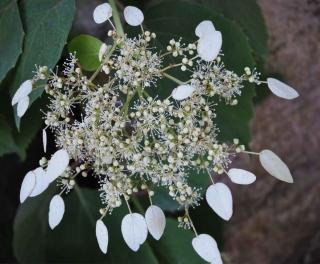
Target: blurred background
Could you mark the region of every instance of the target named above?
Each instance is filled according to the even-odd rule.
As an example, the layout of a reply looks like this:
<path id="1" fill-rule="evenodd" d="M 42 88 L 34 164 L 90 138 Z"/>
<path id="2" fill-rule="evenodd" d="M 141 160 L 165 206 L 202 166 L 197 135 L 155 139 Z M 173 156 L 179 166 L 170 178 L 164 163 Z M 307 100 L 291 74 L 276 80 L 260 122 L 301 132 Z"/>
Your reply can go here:
<path id="1" fill-rule="evenodd" d="M 286 101 L 259 91 L 255 101 L 255 114 L 250 122 L 251 136 L 250 149 L 257 150 L 268 148 L 274 150 L 288 164 L 295 181 L 292 186 L 276 180 L 263 171 L 257 160 L 242 156 L 234 161 L 238 166 L 250 170 L 258 176 L 258 180 L 248 188 L 242 186 L 228 184 L 232 189 L 235 210 L 232 218 L 227 224 L 215 218 L 215 232 L 223 246 L 222 250 L 230 263 L 241 264 L 251 263 L 268 264 L 320 264 L 320 194 L 319 171 L 320 124 L 319 120 L 320 106 L 320 0 L 244 0 L 240 1 L 208 0 L 206 1 L 185 1 L 196 2 L 207 10 L 217 12 L 227 19 L 239 24 L 250 40 L 251 34 L 260 34 L 264 29 L 268 33 L 267 48 L 267 53 L 258 52 L 254 55 L 258 69 L 266 75 L 276 75 L 295 88 L 300 93 L 300 97 L 293 101 Z M 22 135 L 29 138 L 22 151 L 13 147 L 8 149 L 6 143 L 12 139 L 7 132 L 16 134 L 16 129 L 8 118 L 8 101 L 0 103 L 0 198 L 1 204 L 0 231 L 0 263 L 29 262 L 18 256 L 13 246 L 14 237 L 13 224 L 19 205 L 19 192 L 21 183 L 25 173 L 36 166 L 42 154 L 40 126 L 41 118 L 37 117 L 28 121 L 29 126 L 35 127 L 34 131 L 28 135 Z M 80 33 L 91 34 L 103 40 L 106 36 L 104 28 L 98 27 L 93 23 L 91 15 L 94 7 L 103 1 L 91 1 L 77 0 L 76 5 L 76 12 L 69 38 Z M 19 73 L 19 69 L 13 68 L 1 83 L 0 92 L 1 99 L 8 98 L 12 92 L 1 88 L 11 84 L 10 76 Z M 26 1 L 18 1 L 18 6 L 24 30 L 27 31 L 28 14 L 24 14 Z M 0 2 L 0 29 L 5 25 L 2 18 L 14 9 L 7 8 L 9 1 Z M 149 1 L 122 1 L 122 4 L 138 5 L 142 8 L 161 2 L 157 0 Z M 0 30 L 0 62 L 4 66 L 3 53 L 6 48 L 2 42 L 8 37 Z M 252 42 L 253 49 L 262 50 L 264 41 Z M 35 236 L 24 237 L 26 245 L 34 243 Z M 86 249 L 79 247 L 70 248 L 72 255 Z M 63 261 L 47 258 L 45 262 L 73 262 L 67 258 Z M 132 258 L 122 262 L 114 260 L 105 263 L 133 263 Z M 211 223 L 208 219 L 202 223 L 204 229 Z M 204 208 L 199 217 L 208 218 Z M 265 29 L 261 26 L 260 15 L 264 19 Z M 159 261 L 159 263 L 179 263 L 173 262 Z M 44 2 L 38 1 L 39 9 Z M 38 106 L 32 107 L 39 110 L 41 101 Z M 175 1 L 166 1 L 175 5 Z M 50 1 L 60 3 L 66 1 Z M 16 142 L 22 142 L 20 137 Z M 53 141 L 50 146 L 53 150 Z M 36 263 L 36 260 L 28 263 Z"/>

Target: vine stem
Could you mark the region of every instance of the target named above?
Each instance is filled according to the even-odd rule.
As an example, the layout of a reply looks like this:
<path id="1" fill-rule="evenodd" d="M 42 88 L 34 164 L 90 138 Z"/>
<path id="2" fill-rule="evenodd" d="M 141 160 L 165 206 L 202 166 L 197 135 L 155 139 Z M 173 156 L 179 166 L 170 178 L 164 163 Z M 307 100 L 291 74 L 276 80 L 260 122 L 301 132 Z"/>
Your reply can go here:
<path id="1" fill-rule="evenodd" d="M 109 0 L 109 3 L 112 8 L 112 10 L 113 18 L 117 33 L 122 36 L 124 36 L 124 32 L 121 21 L 120 17 L 115 0 Z"/>
<path id="2" fill-rule="evenodd" d="M 180 85 L 184 84 L 186 82 L 183 82 L 180 80 L 164 72 L 163 71 L 162 75 L 176 83 Z"/>

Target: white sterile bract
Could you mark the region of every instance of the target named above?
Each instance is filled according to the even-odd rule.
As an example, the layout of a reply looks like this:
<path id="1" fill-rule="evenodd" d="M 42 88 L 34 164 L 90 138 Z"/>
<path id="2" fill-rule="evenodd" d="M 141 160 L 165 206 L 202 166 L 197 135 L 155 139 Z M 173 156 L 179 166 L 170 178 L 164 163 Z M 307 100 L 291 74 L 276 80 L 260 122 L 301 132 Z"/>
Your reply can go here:
<path id="1" fill-rule="evenodd" d="M 214 264 L 218 264 L 222 263 L 221 257 L 216 241 L 210 235 L 206 234 L 199 234 L 199 235 L 192 239 L 192 245 L 197 254 L 206 261 Z"/>
<path id="2" fill-rule="evenodd" d="M 12 105 L 13 105 L 17 104 L 20 100 L 24 98 L 30 94 L 32 90 L 32 80 L 28 80 L 24 82 L 23 82 L 17 90 L 14 95 L 12 99 Z"/>
<path id="3" fill-rule="evenodd" d="M 231 192 L 229 188 L 223 183 L 217 183 L 210 186 L 209 187 L 206 192 L 206 199 L 209 205 L 214 211 L 215 213 L 225 220 L 228 221 L 231 217 L 233 213 L 233 201 Z"/>
<path id="4" fill-rule="evenodd" d="M 276 79 L 272 78 L 267 78 L 267 82 L 268 86 L 272 93 L 278 96 L 279 97 L 290 100 L 297 98 L 299 95 L 297 91 L 295 89 L 288 85 Z"/>
<path id="5" fill-rule="evenodd" d="M 172 91 L 172 98 L 176 100 L 183 100 L 191 96 L 195 89 L 193 86 L 189 85 L 180 85 Z"/>
<path id="6" fill-rule="evenodd" d="M 103 57 L 105 54 L 108 48 L 108 46 L 104 43 L 103 43 L 100 48 L 99 51 L 99 55 L 98 55 L 100 63 L 102 61 Z"/>
<path id="7" fill-rule="evenodd" d="M 132 6 L 126 6 L 124 10 L 124 16 L 125 20 L 129 25 L 133 26 L 137 26 L 141 25 L 144 19 L 144 17 L 143 13 L 139 8 Z"/>
<path id="8" fill-rule="evenodd" d="M 140 245 L 144 243 L 147 237 L 148 231 L 145 219 L 141 214 L 135 213 L 130 213 L 123 218 L 121 225 L 121 231 L 124 239 L 126 243 L 131 250 L 136 251 L 139 249 Z"/>
<path id="9" fill-rule="evenodd" d="M 197 51 L 200 58 L 205 61 L 210 62 L 217 58 L 221 49 L 222 45 L 222 37 L 221 32 L 217 31 L 215 31 L 211 33 L 206 35 L 199 39 L 197 47 Z"/>
<path id="10" fill-rule="evenodd" d="M 42 134 L 43 148 L 43 149 L 46 154 L 47 146 L 47 134 L 45 129 L 42 130 Z"/>
<path id="11" fill-rule="evenodd" d="M 215 28 L 212 22 L 208 20 L 205 20 L 198 24 L 198 25 L 195 30 L 195 35 L 201 38 L 213 33 L 215 30 Z"/>
<path id="12" fill-rule="evenodd" d="M 97 220 L 96 225 L 96 236 L 100 250 L 105 254 L 107 253 L 108 243 L 109 239 L 108 236 L 108 232 L 107 228 L 103 222 L 102 220 Z"/>
<path id="13" fill-rule="evenodd" d="M 45 172 L 42 167 L 36 168 L 33 172 L 35 176 L 36 182 L 35 186 L 33 190 L 29 196 L 32 197 L 36 196 L 40 194 L 47 189 L 50 183 L 48 178 Z"/>
<path id="14" fill-rule="evenodd" d="M 259 156 L 260 162 L 264 169 L 270 174 L 276 178 L 282 181 L 284 181 L 288 183 L 293 183 L 293 178 L 289 169 L 285 163 L 273 152 L 270 150 L 262 150 Z"/>
<path id="15" fill-rule="evenodd" d="M 161 208 L 157 206 L 153 205 L 152 205 L 150 206 L 149 206 L 145 214 L 145 218 L 148 229 L 150 233 L 154 239 L 159 240 L 163 234 L 166 224 L 166 219 L 164 214 Z"/>
<path id="16" fill-rule="evenodd" d="M 63 217 L 65 210 L 65 205 L 63 200 L 61 196 L 60 195 L 56 195 L 51 199 L 49 207 L 48 220 L 50 228 L 53 229 L 60 223 Z"/>
<path id="17" fill-rule="evenodd" d="M 48 165 L 46 173 L 49 180 L 51 182 L 53 181 L 60 176 L 65 171 L 68 166 L 69 162 L 69 156 L 66 150 L 62 149 L 57 151 L 56 151 L 51 158 L 48 163 Z"/>
<path id="18" fill-rule="evenodd" d="M 35 174 L 31 171 L 30 170 L 25 176 L 22 182 L 20 192 L 20 203 L 23 203 L 30 195 L 34 189 L 36 184 L 36 178 Z"/>
<path id="19" fill-rule="evenodd" d="M 28 108 L 30 99 L 28 98 L 30 97 L 26 96 L 22 98 L 18 101 L 17 108 L 17 116 L 21 118 L 26 112 Z"/>
<path id="20" fill-rule="evenodd" d="M 247 185 L 252 183 L 255 182 L 256 178 L 256 176 L 252 173 L 248 171 L 241 169 L 240 169 L 233 168 L 228 171 L 228 176 L 230 177 L 231 181 L 237 184 Z"/>
<path id="21" fill-rule="evenodd" d="M 107 3 L 105 3 L 100 5 L 99 5 L 94 9 L 93 16 L 95 23 L 99 24 L 103 23 L 112 17 L 112 10 L 111 6 Z"/>

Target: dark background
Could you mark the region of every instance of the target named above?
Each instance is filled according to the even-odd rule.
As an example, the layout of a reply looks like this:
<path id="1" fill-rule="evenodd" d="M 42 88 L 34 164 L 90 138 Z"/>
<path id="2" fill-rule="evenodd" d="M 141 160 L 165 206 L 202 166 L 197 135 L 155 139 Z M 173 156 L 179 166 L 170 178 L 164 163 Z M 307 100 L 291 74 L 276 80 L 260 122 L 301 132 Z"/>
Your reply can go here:
<path id="1" fill-rule="evenodd" d="M 266 67 L 268 72 L 276 72 L 282 75 L 284 79 L 298 90 L 300 97 L 292 102 L 288 102 L 274 97 L 268 97 L 256 107 L 256 115 L 252 123 L 252 129 L 253 139 L 250 147 L 255 150 L 266 148 L 272 149 L 284 159 L 292 171 L 295 181 L 294 185 L 288 185 L 267 176 L 256 160 L 249 160 L 245 157 L 235 161 L 253 171 L 260 178 L 257 183 L 246 189 L 232 184 L 235 204 L 235 211 L 232 219 L 224 226 L 224 250 L 230 259 L 230 263 L 242 264 L 249 263 L 270 264 L 305 263 L 315 264 L 320 263 L 320 187 L 319 176 L 320 166 L 319 157 L 320 135 L 319 131 L 320 125 L 319 113 L 320 109 L 320 0 L 258 0 L 259 4 L 262 10 L 269 32 L 269 55 Z M 0 232 L 0 262 L 15 262 L 12 250 L 12 227 L 15 214 L 19 201 L 19 191 L 21 182 L 25 173 L 38 162 L 42 146 L 40 133 L 29 147 L 27 158 L 25 162 L 21 163 L 16 155 L 8 155 L 0 159 L 0 199 L 1 203 Z M 86 30 L 90 30 L 90 25 L 83 19 L 81 24 L 74 26 Z M 81 15 L 86 10 L 77 10 Z"/>

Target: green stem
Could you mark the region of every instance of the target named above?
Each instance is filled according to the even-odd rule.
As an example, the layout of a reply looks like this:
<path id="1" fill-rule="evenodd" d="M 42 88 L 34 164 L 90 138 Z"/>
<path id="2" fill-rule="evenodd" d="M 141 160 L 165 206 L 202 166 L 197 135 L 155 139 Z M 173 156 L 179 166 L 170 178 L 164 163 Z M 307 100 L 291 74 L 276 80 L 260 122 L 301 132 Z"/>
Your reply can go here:
<path id="1" fill-rule="evenodd" d="M 111 5 L 112 9 L 113 18 L 117 33 L 122 36 L 124 36 L 124 32 L 121 22 L 120 16 L 116 5 L 115 0 L 109 0 L 109 4 Z"/>
<path id="2" fill-rule="evenodd" d="M 163 71 L 162 75 L 176 83 L 180 85 L 185 84 L 185 82 L 183 82 L 180 80 L 164 72 Z"/>

